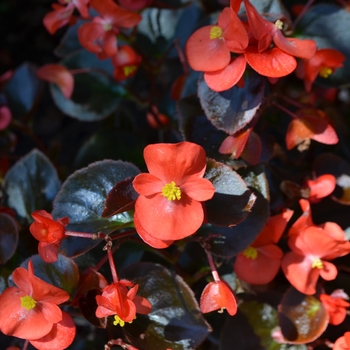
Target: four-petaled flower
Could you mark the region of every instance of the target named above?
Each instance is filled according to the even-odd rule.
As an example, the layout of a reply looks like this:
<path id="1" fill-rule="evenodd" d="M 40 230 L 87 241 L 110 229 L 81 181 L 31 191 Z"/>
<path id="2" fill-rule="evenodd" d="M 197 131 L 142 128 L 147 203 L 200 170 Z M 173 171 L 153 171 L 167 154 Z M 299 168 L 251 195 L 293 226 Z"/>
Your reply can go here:
<path id="1" fill-rule="evenodd" d="M 98 306 L 96 310 L 96 317 L 100 318 L 114 315 L 114 325 L 124 326 L 125 322 L 131 323 L 136 318 L 136 313 L 143 314 L 147 314 L 151 312 L 151 305 L 146 298 L 136 295 L 138 290 L 138 285 L 126 280 L 121 280 L 109 285 L 102 290 L 102 295 L 97 295 L 96 299 Z"/>
<path id="2" fill-rule="evenodd" d="M 140 194 L 135 203 L 135 227 L 141 237 L 147 243 L 154 247 L 161 248 L 170 244 L 175 240 L 179 240 L 195 233 L 202 224 L 204 219 L 204 212 L 202 202 L 210 199 L 214 196 L 215 189 L 211 182 L 203 177 L 206 167 L 206 155 L 204 149 L 199 145 L 188 142 L 181 142 L 176 144 L 160 144 L 148 145 L 144 150 L 144 157 L 149 173 L 143 173 L 136 176 L 133 182 L 134 189 Z"/>
<path id="3" fill-rule="evenodd" d="M 218 281 L 214 281 L 207 284 L 202 293 L 200 300 L 200 308 L 203 313 L 208 313 L 217 310 L 220 312 L 222 312 L 224 308 L 232 316 L 236 314 L 237 310 L 237 302 L 233 292 L 225 281 L 220 280 Z"/>
<path id="4" fill-rule="evenodd" d="M 56 261 L 58 257 L 58 249 L 60 244 L 62 240 L 65 236 L 65 227 L 69 222 L 69 218 L 65 217 L 57 220 L 54 220 L 51 214 L 48 213 L 44 210 L 37 210 L 31 214 L 35 221 L 30 225 L 29 229 L 32 235 L 39 241 L 38 250 L 41 257 L 45 262 L 51 263 Z"/>
<path id="5" fill-rule="evenodd" d="M 0 296 L 0 329 L 4 334 L 17 337 L 23 339 L 36 340 L 45 336 L 52 330 L 53 326 L 61 321 L 63 317 L 61 309 L 57 305 L 69 300 L 69 294 L 65 291 L 50 284 L 34 276 L 34 271 L 32 261 L 28 263 L 28 270 L 22 267 L 16 268 L 12 275 L 13 280 L 17 287 L 8 287 Z"/>

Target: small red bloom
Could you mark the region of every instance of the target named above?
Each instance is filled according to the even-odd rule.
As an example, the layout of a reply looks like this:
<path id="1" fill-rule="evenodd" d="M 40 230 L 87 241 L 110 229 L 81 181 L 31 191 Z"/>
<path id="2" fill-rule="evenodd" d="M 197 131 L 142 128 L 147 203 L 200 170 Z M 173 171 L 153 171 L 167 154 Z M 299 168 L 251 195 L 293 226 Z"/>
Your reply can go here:
<path id="1" fill-rule="evenodd" d="M 109 285 L 103 289 L 102 295 L 95 296 L 98 306 L 96 310 L 96 317 L 100 318 L 114 315 L 114 325 L 120 324 L 120 326 L 124 326 L 125 321 L 130 323 L 136 318 L 136 313 L 147 314 L 151 312 L 151 305 L 146 298 L 136 295 L 138 290 L 138 285 L 126 280 L 121 280 Z"/>
<path id="2" fill-rule="evenodd" d="M 78 38 L 83 47 L 89 51 L 97 54 L 100 59 L 105 59 L 114 55 L 117 53 L 117 40 L 116 35 L 120 33 L 120 27 L 126 28 L 130 28 L 138 24 L 141 19 L 140 15 L 136 13 L 123 9 L 111 0 L 91 0 L 91 5 L 100 15 L 99 17 L 95 17 L 92 22 L 83 24 L 78 30 Z"/>
<path id="3" fill-rule="evenodd" d="M 45 262 L 49 263 L 56 262 L 58 255 L 58 249 L 60 244 L 62 240 L 65 236 L 65 227 L 69 222 L 69 218 L 66 217 L 56 220 L 53 219 L 52 215 L 43 210 L 37 210 L 32 213 L 32 217 L 36 220 L 30 225 L 29 229 L 31 233 L 39 242 L 38 250 L 41 257 Z"/>
<path id="4" fill-rule="evenodd" d="M 307 199 L 312 203 L 316 203 L 321 199 L 331 194 L 334 190 L 336 186 L 336 179 L 333 175 L 329 174 L 325 174 L 318 177 L 314 180 L 305 180 L 305 186 L 302 190 L 302 196 Z"/>
<path id="5" fill-rule="evenodd" d="M 62 312 L 57 305 L 61 304 L 69 299 L 69 294 L 65 291 L 47 283 L 35 276 L 32 262 L 30 261 L 28 265 L 28 270 L 21 267 L 17 268 L 12 274 L 13 280 L 17 287 L 8 287 L 0 296 L 0 329 L 4 334 L 14 336 L 23 339 L 35 340 L 44 337 L 52 330 L 53 326 L 62 320 Z"/>
<path id="6" fill-rule="evenodd" d="M 130 77 L 135 75 L 142 60 L 141 56 L 136 53 L 130 46 L 124 45 L 119 47 L 117 53 L 112 58 L 112 63 L 114 67 L 114 76 L 118 81 L 122 81 Z"/>
<path id="7" fill-rule="evenodd" d="M 89 15 L 89 10 L 88 5 L 90 1 L 91 0 L 57 0 L 63 5 L 71 4 L 79 11 L 80 15 L 84 18 L 87 18 Z"/>
<path id="8" fill-rule="evenodd" d="M 219 280 L 207 284 L 202 293 L 200 300 L 200 306 L 202 313 L 208 313 L 217 310 L 220 312 L 224 309 L 232 316 L 236 314 L 237 310 L 237 304 L 236 299 L 233 292 L 226 282 Z"/>
<path id="9" fill-rule="evenodd" d="M 316 286 L 319 276 L 326 280 L 333 280 L 337 275 L 337 271 L 336 266 L 326 260 L 332 260 L 338 257 L 345 255 L 350 251 L 349 242 L 344 239 L 340 240 L 327 231 L 320 227 L 310 226 L 298 233 L 290 236 L 288 243 L 292 251 L 288 253 L 283 257 L 282 264 L 282 268 L 286 277 L 295 288 L 302 293 L 310 295 L 316 293 Z"/>
<path id="10" fill-rule="evenodd" d="M 336 144 L 339 139 L 326 114 L 321 110 L 314 108 L 310 108 L 306 109 L 300 109 L 295 114 L 295 118 L 289 124 L 286 135 L 286 144 L 288 151 L 296 146 L 301 150 L 302 150 L 308 147 L 310 140 L 314 140 L 324 144 Z"/>
<path id="11" fill-rule="evenodd" d="M 333 350 L 350 350 L 350 332 L 345 332 L 343 336 L 337 339 L 335 343 L 334 342 Z"/>
<path id="12" fill-rule="evenodd" d="M 299 78 L 304 79 L 305 90 L 310 93 L 312 85 L 318 76 L 324 78 L 328 78 L 337 68 L 341 68 L 345 60 L 345 56 L 340 52 L 334 49 L 319 49 L 311 59 L 304 61 L 300 63 L 297 70 L 297 74 Z"/>
<path id="13" fill-rule="evenodd" d="M 294 212 L 290 210 L 281 214 L 270 217 L 265 226 L 255 241 L 241 253 L 237 255 L 234 265 L 235 272 L 239 278 L 248 283 L 260 285 L 261 284 L 266 284 L 272 281 L 276 275 L 280 267 L 283 254 L 282 250 L 276 245 L 280 238 L 287 224 L 293 213 Z"/>
<path id="14" fill-rule="evenodd" d="M 63 95 L 68 99 L 70 98 L 73 92 L 74 86 L 74 80 L 73 76 L 67 68 L 59 64 L 48 64 L 41 67 L 37 70 L 37 76 L 41 79 L 49 82 L 54 83 L 59 87 Z"/>
<path id="15" fill-rule="evenodd" d="M 319 297 L 324 306 L 328 312 L 330 317 L 328 322 L 333 325 L 338 325 L 343 322 L 346 316 L 347 311 L 346 310 L 350 305 L 350 303 L 344 300 L 349 298 L 344 291 L 340 290 L 335 290 L 331 295 L 321 294 Z"/>
<path id="16" fill-rule="evenodd" d="M 211 199 L 214 195 L 215 189 L 211 182 L 203 177 L 206 167 L 206 155 L 204 149 L 199 145 L 188 142 L 181 142 L 176 144 L 156 144 L 147 146 L 144 150 L 144 156 L 147 167 L 150 173 L 137 174 L 133 182 L 134 189 L 140 194 L 135 203 L 135 214 L 138 224 L 142 229 L 140 235 L 147 243 L 147 239 L 141 234 L 145 232 L 156 240 L 165 241 L 172 241 L 182 239 L 195 233 L 204 221 L 204 212 L 201 202 Z"/>

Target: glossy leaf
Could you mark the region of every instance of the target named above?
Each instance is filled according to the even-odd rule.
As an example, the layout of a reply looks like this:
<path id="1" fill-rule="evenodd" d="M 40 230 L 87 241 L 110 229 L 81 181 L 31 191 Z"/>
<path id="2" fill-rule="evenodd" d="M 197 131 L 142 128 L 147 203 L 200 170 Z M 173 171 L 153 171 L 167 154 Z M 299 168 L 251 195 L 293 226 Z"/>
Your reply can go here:
<path id="1" fill-rule="evenodd" d="M 77 74 L 74 75 L 75 84 L 73 94 L 70 99 L 65 98 L 60 89 L 54 84 L 50 84 L 51 93 L 58 108 L 65 114 L 83 121 L 94 121 L 103 119 L 115 111 L 119 103 L 119 99 L 124 92 L 120 85 L 115 82 L 112 77 L 107 77 L 112 68 L 110 61 L 100 61 L 94 54 L 81 50 L 63 60 L 62 64 L 71 70 L 82 68 L 89 68 L 89 72 Z"/>
<path id="2" fill-rule="evenodd" d="M 101 217 L 109 217 L 125 211 L 132 210 L 134 209 L 134 204 L 139 194 L 134 190 L 134 188 L 132 184 L 134 177 L 132 177 L 121 181 L 116 184 L 108 194 L 105 204 L 104 210 Z"/>
<path id="3" fill-rule="evenodd" d="M 243 251 L 245 249 L 252 244 L 252 243 L 261 231 L 267 221 L 269 214 L 269 206 L 266 200 L 259 192 L 254 193 L 257 197 L 251 211 L 245 220 L 232 227 L 225 227 L 213 226 L 204 228 L 199 232 L 209 238 L 210 250 L 215 255 L 226 258 L 232 257 Z"/>
<path id="4" fill-rule="evenodd" d="M 109 160 L 105 160 L 90 164 L 88 167 L 79 170 L 75 172 L 65 181 L 54 202 L 53 216 L 57 218 L 66 217 L 70 217 L 70 223 L 67 227 L 68 230 L 84 232 L 100 232 L 109 233 L 130 223 L 133 221 L 133 217 L 126 212 L 122 214 L 115 215 L 107 219 L 101 217 L 108 194 L 115 184 L 131 176 L 136 176 L 139 172 L 136 166 L 126 162 Z M 59 250 L 65 255 L 70 256 L 76 256 L 90 249 L 100 242 L 97 240 L 85 239 L 74 237 L 63 240 Z"/>
<path id="5" fill-rule="evenodd" d="M 4 264 L 12 257 L 16 250 L 18 243 L 18 230 L 17 225 L 14 219 L 9 215 L 4 213 L 0 213 L 0 264 Z"/>
<path id="6" fill-rule="evenodd" d="M 207 162 L 207 166 L 205 178 L 206 178 L 212 182 L 216 190 L 213 198 L 206 202 L 207 216 L 209 223 L 221 226 L 230 226 L 235 225 L 245 219 L 248 215 L 255 201 L 255 195 L 249 190 L 241 177 L 228 166 L 210 159 Z M 225 211 L 221 209 L 225 207 Z"/>
<path id="7" fill-rule="evenodd" d="M 3 187 L 7 195 L 7 205 L 16 211 L 21 220 L 32 221 L 31 213 L 35 210 L 44 210 L 51 211 L 52 202 L 60 187 L 60 182 L 56 170 L 50 161 L 41 151 L 34 149 L 24 157 L 17 162 L 7 173 L 4 179 Z"/>
<path id="8" fill-rule="evenodd" d="M 341 86 L 350 82 L 350 46 L 347 44 L 350 39 L 350 12 L 345 9 L 335 4 L 331 4 L 321 3 L 311 7 L 302 18 L 297 28 L 297 31 L 302 33 L 302 36 L 315 40 L 318 48 L 332 48 L 337 50 L 346 56 L 346 59 L 343 67 L 338 69 L 326 79 L 319 78 L 317 81 L 327 86 Z"/>
<path id="9" fill-rule="evenodd" d="M 72 259 L 59 254 L 56 262 L 48 264 L 43 261 L 39 255 L 34 255 L 22 262 L 20 266 L 27 269 L 29 260 L 32 260 L 34 268 L 34 275 L 42 280 L 66 291 L 71 295 L 72 295 L 74 291 L 78 284 L 79 278 L 79 274 L 78 267 Z"/>
<path id="10" fill-rule="evenodd" d="M 6 86 L 4 90 L 8 100 L 8 104 L 15 118 L 19 118 L 24 116 L 32 110 L 36 102 L 38 97 L 41 92 L 44 85 L 42 81 L 36 76 L 36 67 L 29 63 L 24 63 L 16 69 L 13 74 L 12 78 Z"/>
<path id="11" fill-rule="evenodd" d="M 122 277 L 133 281 L 139 284 L 138 294 L 148 299 L 152 305 L 152 311 L 148 316 L 138 315 L 131 325 L 127 324 L 124 327 L 125 331 L 133 346 L 146 350 L 161 349 L 171 348 L 173 350 L 194 349 L 204 340 L 210 331 L 210 327 L 203 317 L 201 313 L 197 302 L 192 291 L 180 276 L 160 265 L 149 263 L 138 263 L 130 266 L 124 269 L 120 273 Z M 141 338 L 140 334 L 145 334 Z"/>
<path id="12" fill-rule="evenodd" d="M 209 88 L 203 79 L 203 77 L 200 78 L 198 84 L 198 94 L 200 102 L 205 114 L 215 127 L 229 134 L 233 134 L 237 132 L 247 125 L 253 118 L 261 103 L 264 93 L 264 82 L 261 76 L 254 73 L 252 73 L 244 77 L 245 86 L 242 88 L 235 86 L 228 90 L 219 93 L 214 91 Z"/>
<path id="13" fill-rule="evenodd" d="M 86 295 L 82 296 L 79 300 L 79 307 L 84 317 L 94 326 L 100 328 L 106 328 L 107 324 L 107 318 L 97 318 L 95 313 L 98 306 L 96 300 L 96 295 L 101 295 L 102 293 L 100 290 L 96 289 L 92 289 L 88 291 Z"/>
<path id="14" fill-rule="evenodd" d="M 312 295 L 306 295 L 299 292 L 294 287 L 290 287 L 284 295 L 278 307 L 278 314 L 279 324 L 282 333 L 287 342 L 297 344 L 303 344 L 311 342 L 317 339 L 324 331 L 328 325 L 329 319 L 329 315 L 328 313 L 319 299 Z"/>

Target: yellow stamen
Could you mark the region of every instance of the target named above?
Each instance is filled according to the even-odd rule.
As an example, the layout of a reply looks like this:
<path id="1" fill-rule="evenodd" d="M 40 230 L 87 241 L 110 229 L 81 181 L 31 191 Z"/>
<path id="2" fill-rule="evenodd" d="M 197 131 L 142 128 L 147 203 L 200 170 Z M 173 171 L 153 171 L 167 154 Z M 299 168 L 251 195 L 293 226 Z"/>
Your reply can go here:
<path id="1" fill-rule="evenodd" d="M 283 22 L 281 20 L 277 20 L 274 25 L 275 25 L 276 28 L 280 30 L 284 29 L 283 28 Z"/>
<path id="2" fill-rule="evenodd" d="M 181 198 L 181 192 L 180 187 L 176 186 L 175 182 L 173 181 L 170 183 L 165 185 L 162 189 L 162 195 L 166 197 L 169 200 L 180 200 Z"/>
<path id="3" fill-rule="evenodd" d="M 312 264 L 312 268 L 316 268 L 321 269 L 324 267 L 322 262 L 320 258 L 314 258 Z"/>
<path id="4" fill-rule="evenodd" d="M 131 65 L 129 66 L 124 66 L 123 69 L 124 75 L 127 77 L 133 73 L 134 73 L 137 68 L 135 65 Z"/>
<path id="5" fill-rule="evenodd" d="M 210 39 L 219 39 L 217 38 L 222 39 L 223 37 L 223 32 L 221 27 L 217 26 L 213 26 L 210 30 Z"/>
<path id="6" fill-rule="evenodd" d="M 110 31 L 112 29 L 112 25 L 109 23 L 105 23 L 103 26 L 104 30 L 106 31 Z"/>
<path id="7" fill-rule="evenodd" d="M 118 315 L 115 315 L 114 318 L 115 322 L 114 320 L 113 323 L 115 326 L 119 324 L 122 328 L 125 324 L 125 322 L 121 319 L 120 319 Z"/>
<path id="8" fill-rule="evenodd" d="M 248 258 L 255 260 L 256 259 L 258 255 L 258 251 L 253 247 L 249 246 L 251 247 L 246 248 L 243 252 L 243 255 Z"/>
<path id="9" fill-rule="evenodd" d="M 333 70 L 332 69 L 328 67 L 325 67 L 321 69 L 319 73 L 319 76 L 323 78 L 328 78 L 333 72 Z"/>
<path id="10" fill-rule="evenodd" d="M 21 305 L 24 308 L 29 311 L 29 310 L 33 309 L 36 305 L 36 301 L 30 296 L 26 295 L 28 296 L 20 297 Z"/>

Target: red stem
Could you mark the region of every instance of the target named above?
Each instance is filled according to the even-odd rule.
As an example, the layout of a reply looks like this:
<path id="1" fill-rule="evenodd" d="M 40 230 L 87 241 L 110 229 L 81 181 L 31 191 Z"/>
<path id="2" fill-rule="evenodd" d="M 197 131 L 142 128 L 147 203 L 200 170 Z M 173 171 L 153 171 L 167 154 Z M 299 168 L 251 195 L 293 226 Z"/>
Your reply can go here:
<path id="1" fill-rule="evenodd" d="M 210 266 L 214 281 L 216 282 L 220 282 L 220 278 L 216 268 L 215 263 L 214 264 L 213 258 L 209 250 L 205 249 L 205 250 L 209 264 Z"/>
<path id="2" fill-rule="evenodd" d="M 283 106 L 278 103 L 274 102 L 273 105 L 286 113 L 294 119 L 298 119 L 298 117 L 292 112 L 287 109 Z"/>
<path id="3" fill-rule="evenodd" d="M 113 257 L 113 252 L 112 254 L 111 246 L 108 241 L 106 246 L 107 248 L 108 262 L 109 260 L 110 268 L 113 280 L 114 283 L 118 283 L 119 281 L 115 265 Z"/>

